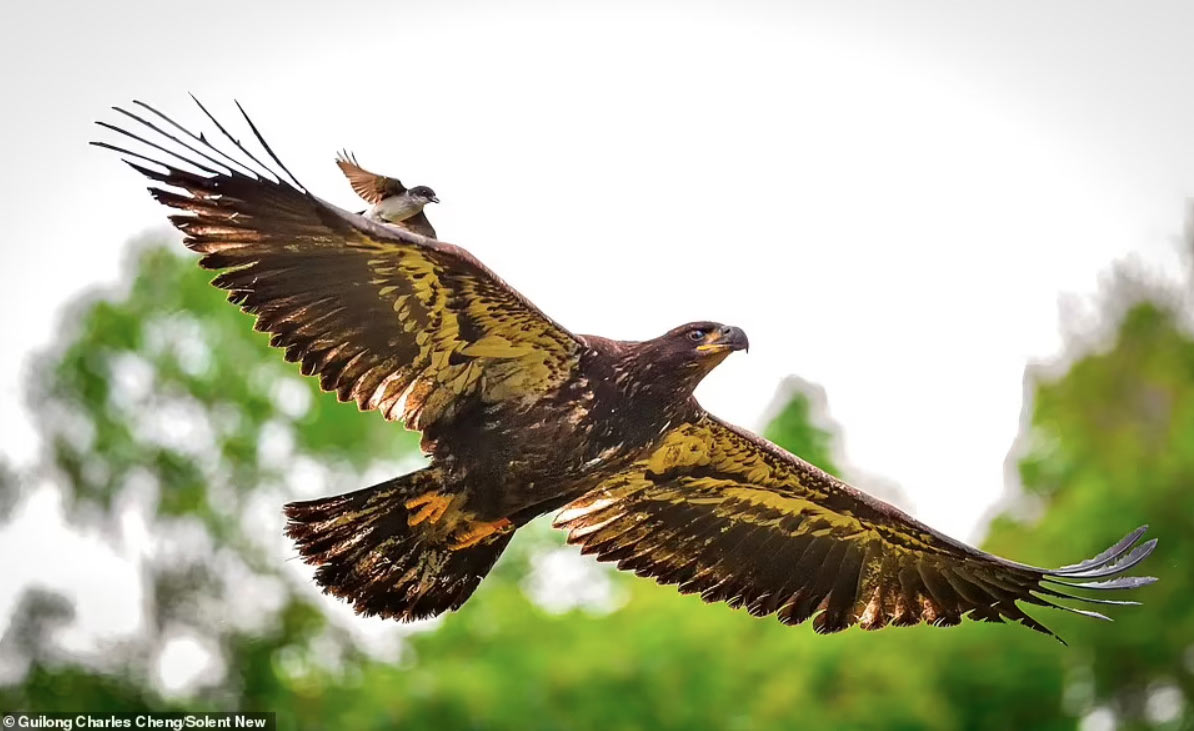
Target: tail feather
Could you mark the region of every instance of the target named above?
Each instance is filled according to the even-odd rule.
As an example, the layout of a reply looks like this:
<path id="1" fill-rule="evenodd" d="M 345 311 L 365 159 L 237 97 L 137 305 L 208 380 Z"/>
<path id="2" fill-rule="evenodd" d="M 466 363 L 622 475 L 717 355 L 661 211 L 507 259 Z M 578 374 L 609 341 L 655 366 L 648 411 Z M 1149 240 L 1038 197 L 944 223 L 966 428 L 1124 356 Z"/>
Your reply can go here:
<path id="1" fill-rule="evenodd" d="M 409 524 L 411 512 L 405 505 L 408 500 L 431 491 L 447 492 L 436 470 L 427 468 L 371 487 L 337 496 L 286 505 L 287 531 L 305 561 L 318 567 L 314 579 L 327 593 L 349 601 L 358 613 L 407 621 L 432 617 L 460 607 L 471 595 L 494 564 L 509 541 L 511 534 L 495 535 L 491 540 L 454 551 L 450 522 Z"/>

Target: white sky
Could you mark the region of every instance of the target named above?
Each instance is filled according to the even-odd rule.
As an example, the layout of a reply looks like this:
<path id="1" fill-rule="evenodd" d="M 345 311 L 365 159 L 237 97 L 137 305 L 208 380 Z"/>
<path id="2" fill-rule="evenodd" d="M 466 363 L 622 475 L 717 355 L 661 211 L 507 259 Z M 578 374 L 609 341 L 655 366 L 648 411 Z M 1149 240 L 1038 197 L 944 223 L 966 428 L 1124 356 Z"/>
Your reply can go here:
<path id="1" fill-rule="evenodd" d="M 107 107 L 138 97 L 194 122 L 188 90 L 225 115 L 240 98 L 288 166 L 318 195 L 348 206 L 356 203 L 331 159 L 345 145 L 368 167 L 435 188 L 444 202 L 432 215 L 443 238 L 464 245 L 556 319 L 580 332 L 639 339 L 696 318 L 742 325 L 753 349 L 719 367 L 697 394 L 711 411 L 753 428 L 782 376 L 793 373 L 824 386 L 852 464 L 900 483 L 921 519 L 961 538 L 974 538 L 978 519 L 1004 489 L 1003 461 L 1019 426 L 1024 366 L 1059 351 L 1058 298 L 1093 293 L 1112 260 L 1133 254 L 1157 270 L 1173 269 L 1186 196 L 1194 192 L 1193 4 L 1178 2 L 811 2 L 519 4 L 242 2 L 4 3 L 0 8 L 2 242 L 4 358 L 0 359 L 0 451 L 26 465 L 37 451 L 22 393 L 27 357 L 61 330 L 61 305 L 88 287 L 114 285 L 129 237 L 163 224 L 165 211 L 144 195 L 144 182 L 106 152 L 86 147 Z"/>

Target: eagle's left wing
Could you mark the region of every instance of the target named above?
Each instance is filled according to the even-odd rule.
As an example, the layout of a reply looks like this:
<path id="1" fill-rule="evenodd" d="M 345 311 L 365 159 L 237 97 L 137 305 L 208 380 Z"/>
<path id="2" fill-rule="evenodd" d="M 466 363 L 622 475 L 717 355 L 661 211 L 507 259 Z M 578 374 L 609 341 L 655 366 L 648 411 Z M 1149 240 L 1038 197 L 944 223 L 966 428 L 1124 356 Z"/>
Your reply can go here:
<path id="1" fill-rule="evenodd" d="M 1155 539 L 1135 546 L 1145 529 L 1140 528 L 1095 558 L 1052 571 L 1012 562 L 959 543 L 754 435 L 706 415 L 672 429 L 649 456 L 562 509 L 555 525 L 569 529 L 569 542 L 581 545 L 583 551 L 688 593 L 699 592 L 706 601 L 726 601 L 759 616 L 776 613 L 783 623 L 798 624 L 817 614 L 812 625 L 820 633 L 835 632 L 855 624 L 870 629 L 927 622 L 937 625 L 957 625 L 963 616 L 997 623 L 1010 619 L 1047 634 L 1053 633 L 1022 611 L 1016 602 L 1055 607 L 1102 618 L 1100 614 L 1054 604 L 1052 598 L 1079 599 L 1095 603 L 1134 604 L 1070 595 L 1064 587 L 1091 589 L 1133 588 L 1155 581 L 1149 577 L 1126 577 L 1100 582 L 1137 564 L 1155 548 Z"/>
<path id="2" fill-rule="evenodd" d="M 148 131 L 139 133 L 100 121 L 100 125 L 151 149 L 148 155 L 105 142 L 94 143 L 150 164 L 128 163 L 159 186 L 149 188 L 155 199 L 182 212 L 171 217 L 187 247 L 203 255 L 200 266 L 221 271 L 212 284 L 229 291 L 229 299 L 257 317 L 256 328 L 272 333 L 271 344 L 284 349 L 288 360 L 301 362 L 303 374 L 319 375 L 322 388 L 421 431 L 476 398 L 486 403 L 535 400 L 566 381 L 576 367 L 584 343 L 537 308 L 464 249 L 350 213 L 315 197 L 298 183 L 248 122 L 274 166 L 264 164 L 208 114 L 213 124 L 231 140 L 239 154 L 224 153 L 204 135 L 191 132 L 149 106 L 138 102 L 143 114 L 117 109 Z"/>

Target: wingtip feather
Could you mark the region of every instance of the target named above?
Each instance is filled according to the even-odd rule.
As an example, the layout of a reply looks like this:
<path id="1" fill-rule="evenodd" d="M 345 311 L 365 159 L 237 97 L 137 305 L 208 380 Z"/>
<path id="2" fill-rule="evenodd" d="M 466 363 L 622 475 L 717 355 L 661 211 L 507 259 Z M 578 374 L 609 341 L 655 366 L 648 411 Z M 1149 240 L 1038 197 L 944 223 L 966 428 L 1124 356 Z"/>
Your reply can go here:
<path id="1" fill-rule="evenodd" d="M 1080 562 L 1055 569 L 1049 573 L 1066 574 L 1086 571 L 1106 565 L 1117 559 L 1129 550 L 1148 529 L 1148 525 L 1143 525 L 1130 532 L 1118 541 L 1095 556 Z"/>

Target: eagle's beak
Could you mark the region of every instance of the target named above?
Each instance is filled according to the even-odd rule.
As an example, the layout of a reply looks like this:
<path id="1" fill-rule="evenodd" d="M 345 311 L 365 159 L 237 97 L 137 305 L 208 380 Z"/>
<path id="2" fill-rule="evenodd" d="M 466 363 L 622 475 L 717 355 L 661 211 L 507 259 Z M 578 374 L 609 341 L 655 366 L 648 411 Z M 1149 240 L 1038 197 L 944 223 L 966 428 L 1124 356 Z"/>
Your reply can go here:
<path id="1" fill-rule="evenodd" d="M 738 327 L 726 326 L 709 334 L 703 344 L 697 347 L 698 351 L 704 352 L 733 351 L 742 350 L 749 351 L 749 341 L 744 331 Z"/>

